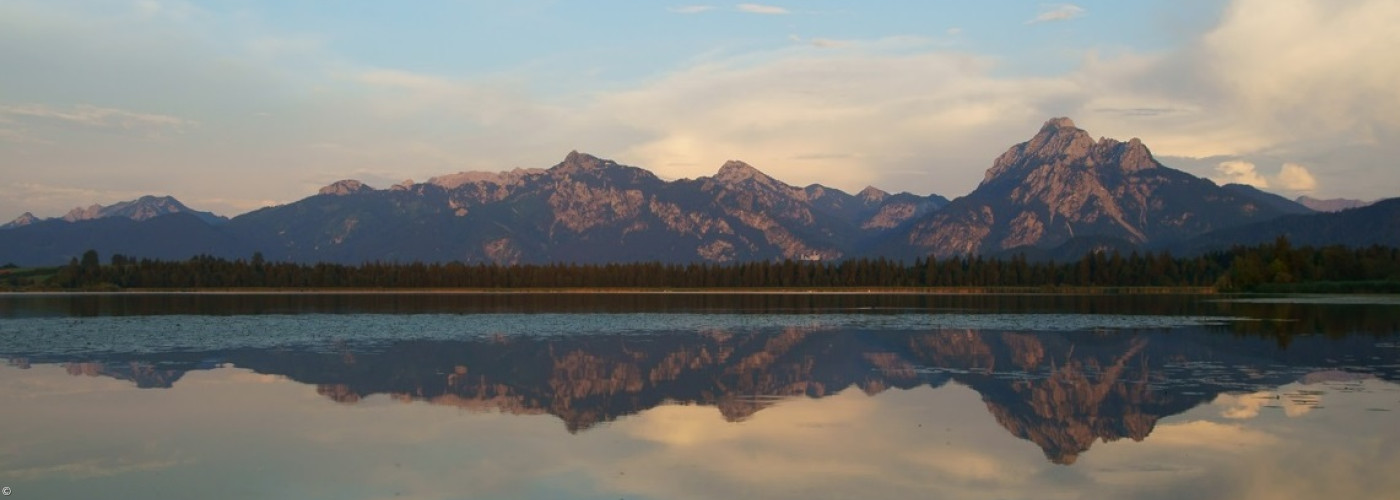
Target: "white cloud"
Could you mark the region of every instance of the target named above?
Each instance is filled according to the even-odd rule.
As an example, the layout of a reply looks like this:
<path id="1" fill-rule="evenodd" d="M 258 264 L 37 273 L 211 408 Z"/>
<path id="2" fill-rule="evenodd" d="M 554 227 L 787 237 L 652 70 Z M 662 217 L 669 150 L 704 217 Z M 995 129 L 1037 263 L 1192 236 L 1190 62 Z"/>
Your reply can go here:
<path id="1" fill-rule="evenodd" d="M 1026 24 L 1034 24 L 1057 21 L 1066 21 L 1081 17 L 1087 12 L 1084 8 L 1071 4 L 1057 4 L 1047 6 L 1034 18 L 1026 22 Z"/>
<path id="2" fill-rule="evenodd" d="M 808 44 L 814 47 L 823 48 L 833 48 L 850 45 L 857 42 L 849 40 L 842 40 L 823 38 L 818 38 L 804 39 L 796 35 L 792 35 L 788 38 L 795 42 Z"/>
<path id="3" fill-rule="evenodd" d="M 1156 427 L 1149 438 L 1153 445 L 1187 448 L 1193 450 L 1207 450 L 1241 452 L 1246 448 L 1257 448 L 1275 444 L 1278 440 L 1277 436 L 1236 423 L 1223 423 L 1204 420 L 1194 420 L 1183 422 L 1163 423 Z"/>
<path id="4" fill-rule="evenodd" d="M 759 14 L 778 15 L 787 14 L 791 13 L 786 9 L 781 7 L 759 4 L 745 3 L 736 5 L 736 9 L 742 12 Z"/>
<path id="5" fill-rule="evenodd" d="M 1219 28 L 1207 35 L 1201 43 L 1203 71 L 1219 73 L 1219 84 L 1236 105 L 1227 110 L 1250 119 L 1248 126 L 1261 128 L 1286 140 L 1307 140 L 1322 132 L 1328 141 L 1347 138 L 1350 143 L 1374 142 L 1378 133 L 1395 133 L 1400 124 L 1400 61 L 1391 56 L 1400 43 L 1400 31 L 1393 29 L 1393 19 L 1400 19 L 1400 3 L 1384 0 L 1337 2 L 1322 0 L 1237 0 L 1230 5 Z"/>
<path id="6" fill-rule="evenodd" d="M 1215 168 L 1215 174 L 1210 178 L 1218 184 L 1225 184 L 1232 183 L 1249 185 L 1261 189 L 1273 187 L 1292 192 L 1307 192 L 1317 189 L 1318 182 L 1305 166 L 1294 163 L 1284 163 L 1277 174 L 1270 176 L 1259 172 L 1255 164 L 1247 161 L 1237 160 L 1220 162 Z"/>
<path id="7" fill-rule="evenodd" d="M 1319 394 L 1297 391 L 1292 392 L 1272 391 L 1262 391 L 1257 393 L 1239 395 L 1221 394 L 1211 404 L 1217 407 L 1224 407 L 1221 416 L 1229 419 L 1240 420 L 1257 418 L 1263 408 L 1271 408 L 1280 409 L 1288 417 L 1300 417 L 1319 407 L 1322 398 Z"/>
<path id="8" fill-rule="evenodd" d="M 1281 189 L 1293 191 L 1305 192 L 1314 190 L 1317 186 L 1317 182 L 1313 175 L 1303 166 L 1295 163 L 1285 163 L 1276 177 L 1277 183 Z"/>
<path id="9" fill-rule="evenodd" d="M 608 116 L 642 132 L 643 140 L 621 151 L 622 159 L 651 167 L 667 177 L 692 177 L 711 174 L 727 159 L 740 158 L 777 177 L 794 184 L 819 183 L 850 190 L 867 185 L 897 185 L 919 192 L 959 193 L 977 183 L 983 166 L 1012 143 L 1027 138 L 1047 115 L 1045 105 L 1073 87 L 1057 80 L 1005 81 L 989 75 L 994 63 L 988 59 L 952 53 L 887 54 L 880 47 L 908 42 L 853 44 L 831 52 L 797 46 L 757 62 L 741 58 L 701 65 L 676 73 L 643 88 L 605 96 L 593 113 Z M 899 170 L 920 172 L 914 175 L 891 173 Z"/>
<path id="10" fill-rule="evenodd" d="M 1269 181 L 1257 172 L 1255 164 L 1245 161 L 1233 160 L 1220 163 L 1216 168 L 1216 176 L 1211 179 L 1220 185 L 1229 184 L 1242 184 L 1260 188 L 1269 188 Z"/>
<path id="11" fill-rule="evenodd" d="M 178 131 L 197 125 L 193 121 L 169 115 L 137 112 L 120 109 L 81 104 L 72 106 L 67 109 L 57 109 L 43 104 L 28 104 L 12 105 L 0 104 L 0 117 L 8 117 L 12 119 L 38 118 L 100 128 L 143 129 L 170 129 Z"/>
<path id="12" fill-rule="evenodd" d="M 680 6 L 668 8 L 670 12 L 682 14 L 694 14 L 701 13 L 713 10 L 715 7 L 711 5 L 687 5 L 683 6 Z"/>
<path id="13" fill-rule="evenodd" d="M 1215 168 L 1215 174 L 1211 176 L 1211 180 L 1220 185 L 1227 183 L 1241 183 L 1263 189 L 1272 186 L 1279 189 L 1290 190 L 1294 192 L 1309 192 L 1317 187 L 1317 180 L 1307 168 L 1293 162 L 1287 162 L 1278 169 L 1278 174 L 1270 175 L 1262 174 L 1253 162 L 1238 160 L 1221 161 Z"/>

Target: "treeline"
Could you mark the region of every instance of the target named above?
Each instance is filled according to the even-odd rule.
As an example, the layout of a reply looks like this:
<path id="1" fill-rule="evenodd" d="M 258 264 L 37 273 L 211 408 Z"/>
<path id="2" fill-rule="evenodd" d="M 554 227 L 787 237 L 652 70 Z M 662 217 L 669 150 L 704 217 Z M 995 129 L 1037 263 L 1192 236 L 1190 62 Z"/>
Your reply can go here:
<path id="1" fill-rule="evenodd" d="M 1214 287 L 1226 291 L 1246 291 L 1318 283 L 1348 292 L 1346 283 L 1363 283 L 1371 291 L 1400 291 L 1400 250 L 1387 247 L 1349 248 L 1339 246 L 1294 248 L 1282 237 L 1274 243 L 1178 259 L 1167 253 L 1090 253 L 1073 262 L 1031 262 L 1022 257 L 1003 259 L 968 257 L 945 259 L 919 259 L 910 264 L 884 259 L 853 259 L 836 262 L 779 261 L 714 264 L 637 263 L 590 265 L 568 264 L 516 265 L 445 263 L 298 264 L 266 261 L 260 254 L 237 260 L 200 256 L 184 261 L 137 259 L 115 254 L 106 265 L 94 250 L 42 276 L 33 272 L 0 274 L 0 283 L 13 288 L 108 289 L 267 288 L 486 288 L 733 288 L 930 287 Z"/>

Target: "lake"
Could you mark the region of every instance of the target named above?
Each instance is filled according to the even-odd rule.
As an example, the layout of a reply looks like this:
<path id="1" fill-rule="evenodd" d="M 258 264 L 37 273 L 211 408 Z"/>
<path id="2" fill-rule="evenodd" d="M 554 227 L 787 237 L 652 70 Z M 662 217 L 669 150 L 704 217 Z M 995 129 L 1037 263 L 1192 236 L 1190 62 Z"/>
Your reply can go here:
<path id="1" fill-rule="evenodd" d="M 174 294 L 0 295 L 0 484 L 18 498 L 516 499 L 901 498 L 1395 498 L 1400 481 L 1400 297 L 1321 297 L 777 294 Z"/>

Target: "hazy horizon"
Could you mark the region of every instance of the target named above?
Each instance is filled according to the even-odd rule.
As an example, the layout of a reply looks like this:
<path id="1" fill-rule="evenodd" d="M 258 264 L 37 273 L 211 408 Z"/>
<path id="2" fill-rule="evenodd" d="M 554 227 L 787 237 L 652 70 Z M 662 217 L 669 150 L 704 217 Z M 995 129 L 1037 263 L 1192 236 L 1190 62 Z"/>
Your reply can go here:
<path id="1" fill-rule="evenodd" d="M 972 190 L 998 154 L 1031 136 L 1051 116 L 1068 116 L 1095 137 L 1140 138 L 1165 165 L 1217 181 L 1247 183 L 1282 195 L 1374 199 L 1400 195 L 1400 178 L 1392 174 L 1400 143 L 1400 62 L 1389 56 L 1399 45 L 1400 4 L 1386 1 L 1230 0 L 1047 3 L 1018 1 L 991 6 L 936 2 L 889 2 L 851 5 L 834 1 L 715 4 L 603 2 L 432 2 L 400 4 L 300 2 L 14 0 L 0 5 L 0 60 L 8 74 L 0 89 L 0 220 L 29 211 L 41 217 L 60 216 L 75 207 L 131 200 L 143 195 L 172 195 L 193 208 L 230 216 L 307 197 L 331 182 L 352 177 L 379 188 L 456 172 L 548 168 L 572 149 L 650 170 L 668 180 L 712 175 L 727 160 L 740 160 L 793 185 L 821 184 L 855 193 L 865 186 L 955 198 Z"/>

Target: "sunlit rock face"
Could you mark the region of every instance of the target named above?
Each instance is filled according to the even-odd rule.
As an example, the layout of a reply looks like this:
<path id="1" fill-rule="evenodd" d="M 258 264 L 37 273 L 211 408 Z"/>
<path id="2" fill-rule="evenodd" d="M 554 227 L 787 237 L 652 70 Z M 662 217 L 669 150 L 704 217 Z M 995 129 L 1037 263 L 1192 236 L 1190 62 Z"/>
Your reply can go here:
<path id="1" fill-rule="evenodd" d="M 359 263 L 368 260 L 521 263 L 562 262 L 725 262 L 782 259 L 829 260 L 843 258 L 909 220 L 935 210 L 947 200 L 935 195 L 889 194 L 871 187 L 856 195 L 817 185 L 801 188 L 788 185 L 743 162 L 727 161 L 713 176 L 667 181 L 643 169 L 574 151 L 549 169 L 517 169 L 499 173 L 467 172 L 434 177 L 422 184 L 402 183 L 388 190 L 375 190 L 356 181 L 341 181 L 322 189 L 322 195 L 244 215 L 231 223 L 232 230 L 259 245 L 270 259 Z"/>
<path id="2" fill-rule="evenodd" d="M 1138 138 L 1123 142 L 1103 137 L 1097 141 L 1067 118 L 1056 118 L 1047 122 L 1031 140 L 1014 146 L 997 158 L 976 191 L 919 220 L 904 238 L 920 253 L 943 257 L 966 254 L 988 254 L 1022 247 L 1053 248 L 1076 238 L 1100 238 L 1126 241 L 1134 245 L 1146 246 L 1201 234 L 1212 230 L 1278 217 L 1282 212 L 1204 180 L 1159 164 Z"/>
<path id="3" fill-rule="evenodd" d="M 26 212 L 10 222 L 0 226 L 0 229 L 8 229 L 26 226 L 36 223 L 40 220 L 30 212 Z"/>

